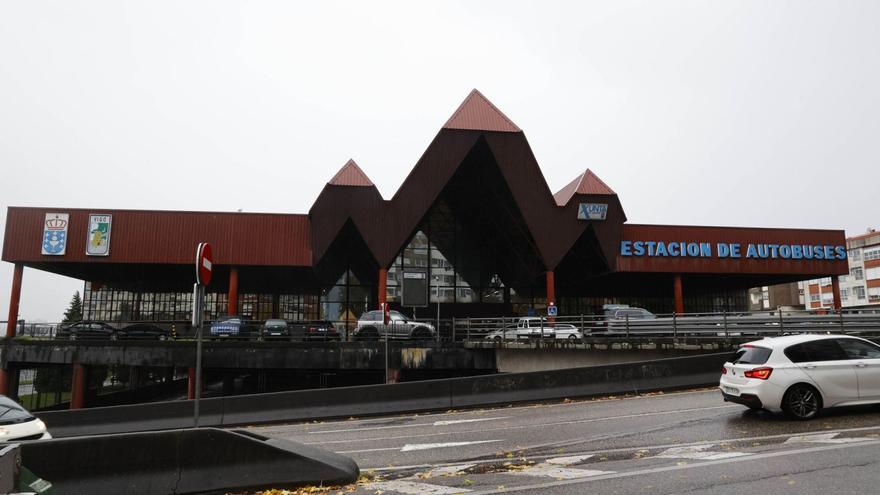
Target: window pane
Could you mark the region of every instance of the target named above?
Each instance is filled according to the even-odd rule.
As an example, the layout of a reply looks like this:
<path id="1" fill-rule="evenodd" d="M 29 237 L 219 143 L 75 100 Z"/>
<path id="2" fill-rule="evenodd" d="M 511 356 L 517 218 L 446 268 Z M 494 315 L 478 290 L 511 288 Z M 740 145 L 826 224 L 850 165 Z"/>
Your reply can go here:
<path id="1" fill-rule="evenodd" d="M 846 354 L 849 359 L 876 359 L 880 358 L 880 347 L 868 343 L 863 341 L 852 339 L 838 339 L 837 341 Z"/>

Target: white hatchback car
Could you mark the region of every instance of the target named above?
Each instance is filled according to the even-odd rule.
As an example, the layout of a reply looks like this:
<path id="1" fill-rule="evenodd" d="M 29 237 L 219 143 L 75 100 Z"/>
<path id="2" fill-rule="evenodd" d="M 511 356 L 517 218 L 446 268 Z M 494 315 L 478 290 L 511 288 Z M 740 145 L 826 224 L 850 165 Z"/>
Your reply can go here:
<path id="1" fill-rule="evenodd" d="M 795 419 L 810 419 L 819 414 L 822 409 L 839 406 L 880 403 L 880 346 L 862 338 L 839 335 L 793 335 L 755 341 L 742 345 L 731 361 L 724 364 L 720 381 L 720 389 L 724 400 L 741 404 L 753 409 L 765 409 L 776 412 L 782 411 Z"/>
<path id="2" fill-rule="evenodd" d="M 27 440 L 48 439 L 52 438 L 43 422 L 32 415 L 20 405 L 11 399 L 3 395 L 0 395 L 0 442 L 22 441 Z"/>

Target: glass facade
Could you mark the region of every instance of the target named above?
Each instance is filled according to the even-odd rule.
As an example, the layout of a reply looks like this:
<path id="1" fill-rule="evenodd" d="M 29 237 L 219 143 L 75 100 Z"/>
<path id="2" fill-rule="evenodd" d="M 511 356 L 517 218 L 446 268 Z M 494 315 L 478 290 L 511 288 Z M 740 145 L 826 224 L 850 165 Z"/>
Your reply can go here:
<path id="1" fill-rule="evenodd" d="M 135 321 L 162 321 L 173 322 L 190 320 L 192 311 L 192 292 L 135 292 L 118 290 L 108 287 L 93 288 L 91 282 L 86 282 L 83 299 L 83 319 L 90 320 L 116 322 Z M 295 321 L 317 320 L 319 316 L 319 298 L 317 294 L 284 294 L 280 295 L 239 293 L 238 307 L 240 315 L 247 319 L 262 320 L 277 317 Z M 214 293 L 210 292 L 205 295 L 205 318 L 212 321 L 227 314 L 227 293 Z"/>
<path id="2" fill-rule="evenodd" d="M 515 291 L 506 285 L 500 274 L 493 270 L 493 255 L 468 236 L 462 226 L 456 221 L 446 203 L 441 198 L 431 210 L 414 235 L 398 255 L 387 273 L 387 300 L 391 303 L 400 303 L 403 276 L 406 271 L 426 271 L 428 275 L 430 304 L 475 303 L 510 303 L 512 298 L 516 298 Z"/>
<path id="3" fill-rule="evenodd" d="M 374 288 L 370 285 L 361 281 L 352 270 L 348 269 L 337 279 L 334 285 L 322 291 L 320 298 L 320 311 L 321 319 L 332 321 L 338 321 L 345 322 L 346 328 L 353 329 L 361 314 L 375 308 L 375 303 L 372 299 Z"/>

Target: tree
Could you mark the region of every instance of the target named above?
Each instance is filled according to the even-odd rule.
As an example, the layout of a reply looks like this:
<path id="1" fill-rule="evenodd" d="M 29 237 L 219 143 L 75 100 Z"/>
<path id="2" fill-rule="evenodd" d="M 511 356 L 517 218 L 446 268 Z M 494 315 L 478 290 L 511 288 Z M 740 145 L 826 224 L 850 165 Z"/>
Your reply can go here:
<path id="1" fill-rule="evenodd" d="M 79 291 L 76 291 L 72 298 L 72 299 L 68 308 L 65 312 L 61 323 L 68 323 L 81 321 L 83 318 L 83 306 Z"/>

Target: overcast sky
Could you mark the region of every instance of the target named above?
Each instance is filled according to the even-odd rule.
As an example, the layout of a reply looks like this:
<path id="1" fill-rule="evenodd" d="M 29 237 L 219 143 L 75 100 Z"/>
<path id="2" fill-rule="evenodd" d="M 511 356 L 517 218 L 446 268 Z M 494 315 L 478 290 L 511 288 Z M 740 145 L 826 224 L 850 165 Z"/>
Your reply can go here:
<path id="1" fill-rule="evenodd" d="M 397 2 L 61 1 L 2 1 L 0 7 L 0 229 L 5 225 L 6 206 L 166 209 L 306 213 L 326 182 L 350 158 L 354 158 L 387 198 L 391 197 L 439 129 L 472 88 L 477 88 L 524 130 L 551 189 L 556 191 L 589 167 L 618 192 L 630 222 L 680 224 L 845 229 L 849 236 L 880 224 L 877 195 L 880 172 L 880 1 L 511 2 Z M 25 269 L 21 318 L 57 321 L 81 281 Z M 0 321 L 7 316 L 13 265 L 0 262 Z"/>

